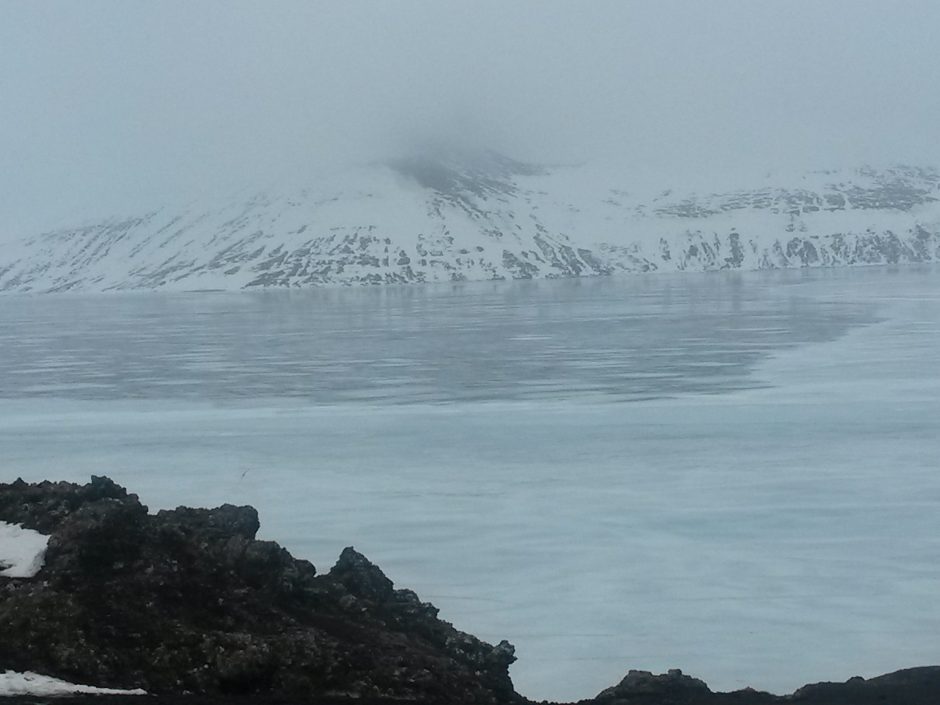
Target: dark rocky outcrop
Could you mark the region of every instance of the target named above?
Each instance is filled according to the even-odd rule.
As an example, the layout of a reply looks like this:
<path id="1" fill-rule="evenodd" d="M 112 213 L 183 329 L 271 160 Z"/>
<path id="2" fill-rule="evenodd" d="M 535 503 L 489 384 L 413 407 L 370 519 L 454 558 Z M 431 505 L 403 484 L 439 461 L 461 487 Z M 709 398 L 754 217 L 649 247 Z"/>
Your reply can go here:
<path id="1" fill-rule="evenodd" d="M 853 678 L 844 683 L 822 683 L 804 686 L 791 695 L 779 696 L 749 688 L 729 693 L 712 692 L 703 681 L 684 674 L 679 670 L 671 670 L 667 674 L 657 675 L 642 671 L 630 671 L 619 684 L 602 692 L 593 699 L 581 701 L 578 705 L 934 705 L 940 702 L 940 667 L 923 667 L 904 670 L 871 679 Z"/>
<path id="2" fill-rule="evenodd" d="M 408 590 L 396 590 L 382 571 L 350 547 L 328 574 L 319 576 L 311 563 L 296 559 L 275 543 L 254 539 L 260 523 L 254 508 L 226 505 L 212 510 L 181 508 L 150 515 L 136 497 L 105 478 L 93 478 L 90 484 L 49 483 L 0 485 L 0 519 L 51 534 L 43 570 L 31 580 L 0 578 L 0 669 L 31 670 L 75 681 L 111 687 L 141 687 L 154 694 L 261 695 L 306 700 L 322 697 L 399 699 L 455 703 L 498 703 L 518 701 L 507 673 L 514 649 L 505 642 L 493 647 L 438 619 L 436 609 Z"/>
<path id="3" fill-rule="evenodd" d="M 254 508 L 226 505 L 213 509 L 180 508 L 151 515 L 136 497 L 106 478 L 95 478 L 87 485 L 48 482 L 0 484 L 0 519 L 50 535 L 44 568 L 33 579 L 0 578 L 0 670 L 35 671 L 81 683 L 120 688 L 145 688 L 150 705 L 198 705 L 290 703 L 389 705 L 393 703 L 527 704 L 514 690 L 507 671 L 515 656 L 510 644 L 489 645 L 439 619 L 437 609 L 409 590 L 397 589 L 378 567 L 349 547 L 326 575 L 318 575 L 312 563 L 294 558 L 276 543 L 255 539 L 260 524 Z M 873 679 L 809 685 L 786 697 L 750 690 L 714 694 L 705 683 L 675 670 L 663 675 L 631 670 L 621 682 L 579 705 L 935 705 L 940 702 L 940 666 L 905 670 Z M 3 705 L 49 702 L 70 705 L 101 702 L 101 696 L 0 698 Z M 108 705 L 143 702 L 139 696 L 107 696 Z"/>

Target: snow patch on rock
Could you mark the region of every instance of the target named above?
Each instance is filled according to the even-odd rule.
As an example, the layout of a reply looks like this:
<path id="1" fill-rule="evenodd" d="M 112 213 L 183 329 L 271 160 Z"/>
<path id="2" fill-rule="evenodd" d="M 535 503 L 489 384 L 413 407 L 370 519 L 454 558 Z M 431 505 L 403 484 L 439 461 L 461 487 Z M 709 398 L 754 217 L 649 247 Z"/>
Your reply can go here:
<path id="1" fill-rule="evenodd" d="M 147 695 L 146 691 L 139 689 L 128 690 L 105 688 L 70 683 L 66 681 L 31 672 L 22 673 L 11 671 L 0 672 L 0 696 L 64 696 L 76 694 L 119 695 Z"/>
<path id="2" fill-rule="evenodd" d="M 26 529 L 21 526 L 0 521 L 0 576 L 12 578 L 33 578 L 43 566 L 45 553 L 49 537 L 32 530 Z"/>

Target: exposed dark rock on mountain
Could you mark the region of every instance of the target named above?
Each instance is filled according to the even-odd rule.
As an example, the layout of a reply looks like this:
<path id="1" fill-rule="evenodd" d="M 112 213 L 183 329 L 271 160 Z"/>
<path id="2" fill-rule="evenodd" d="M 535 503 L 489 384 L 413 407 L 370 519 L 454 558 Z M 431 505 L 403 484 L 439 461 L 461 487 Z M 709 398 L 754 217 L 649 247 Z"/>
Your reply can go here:
<path id="1" fill-rule="evenodd" d="M 489 645 L 437 618 L 437 610 L 408 590 L 398 590 L 376 565 L 350 547 L 344 550 L 335 566 L 322 577 L 308 561 L 296 559 L 275 543 L 254 539 L 260 523 L 254 508 L 227 505 L 214 509 L 180 508 L 151 515 L 136 497 L 106 478 L 94 478 L 86 485 L 47 482 L 0 484 L 0 520 L 50 535 L 44 566 L 34 578 L 0 578 L 0 670 L 34 671 L 81 683 L 148 690 L 150 705 L 198 705 L 290 703 L 389 705 L 393 703 L 518 704 L 528 702 L 514 691 L 507 671 L 515 656 L 510 644 Z M 715 694 L 701 681 L 673 670 L 663 676 L 631 670 L 621 682 L 580 705 L 936 705 L 940 700 L 940 666 L 906 670 L 867 680 L 807 685 L 788 697 L 748 690 Z M 7 705 L 50 702 L 66 705 L 100 703 L 103 696 L 47 697 L 0 698 Z M 106 696 L 111 705 L 143 702 L 139 696 Z"/>
<path id="2" fill-rule="evenodd" d="M 472 155 L 419 155 L 345 172 L 306 189 L 270 189 L 264 193 L 116 217 L 94 219 L 39 234 L 23 233 L 23 239 L 0 252 L 0 291 L 58 292 L 139 289 L 231 289 L 570 277 L 639 272 L 842 266 L 940 261 L 940 171 L 910 166 L 770 176 L 729 187 L 711 186 L 690 191 L 656 190 L 630 169 L 618 174 L 581 167 L 539 167 L 491 153 Z"/>

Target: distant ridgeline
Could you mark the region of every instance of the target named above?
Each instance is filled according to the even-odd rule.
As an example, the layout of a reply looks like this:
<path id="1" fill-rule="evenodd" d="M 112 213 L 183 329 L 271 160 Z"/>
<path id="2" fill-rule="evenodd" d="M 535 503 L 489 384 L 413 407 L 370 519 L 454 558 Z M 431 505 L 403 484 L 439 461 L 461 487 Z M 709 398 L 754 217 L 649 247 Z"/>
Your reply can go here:
<path id="1" fill-rule="evenodd" d="M 567 277 L 637 272 L 760 269 L 926 262 L 940 260 L 940 172 L 930 168 L 904 167 L 804 173 L 788 178 L 767 176 L 746 188 L 715 188 L 713 192 L 656 191 L 624 184 L 623 178 L 585 166 L 546 167 L 529 165 L 490 153 L 470 158 L 409 158 L 344 171 L 310 188 L 160 209 L 136 217 L 107 219 L 26 238 L 0 253 L 0 291 L 39 291 L 150 289 L 193 290 Z"/>

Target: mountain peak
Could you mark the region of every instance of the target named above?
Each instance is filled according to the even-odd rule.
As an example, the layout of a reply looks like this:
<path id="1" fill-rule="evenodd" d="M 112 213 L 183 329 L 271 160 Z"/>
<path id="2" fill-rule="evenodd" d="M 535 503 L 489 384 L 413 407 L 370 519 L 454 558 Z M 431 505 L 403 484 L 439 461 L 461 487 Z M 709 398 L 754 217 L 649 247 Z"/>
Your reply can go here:
<path id="1" fill-rule="evenodd" d="M 458 199 L 469 193 L 485 199 L 488 195 L 509 194 L 514 192 L 513 177 L 520 175 L 536 175 L 545 173 L 545 168 L 512 159 L 492 150 L 472 151 L 451 148 L 444 150 L 429 150 L 389 160 L 387 165 L 397 172 L 413 180 L 423 187 L 433 190 L 446 197 Z"/>

